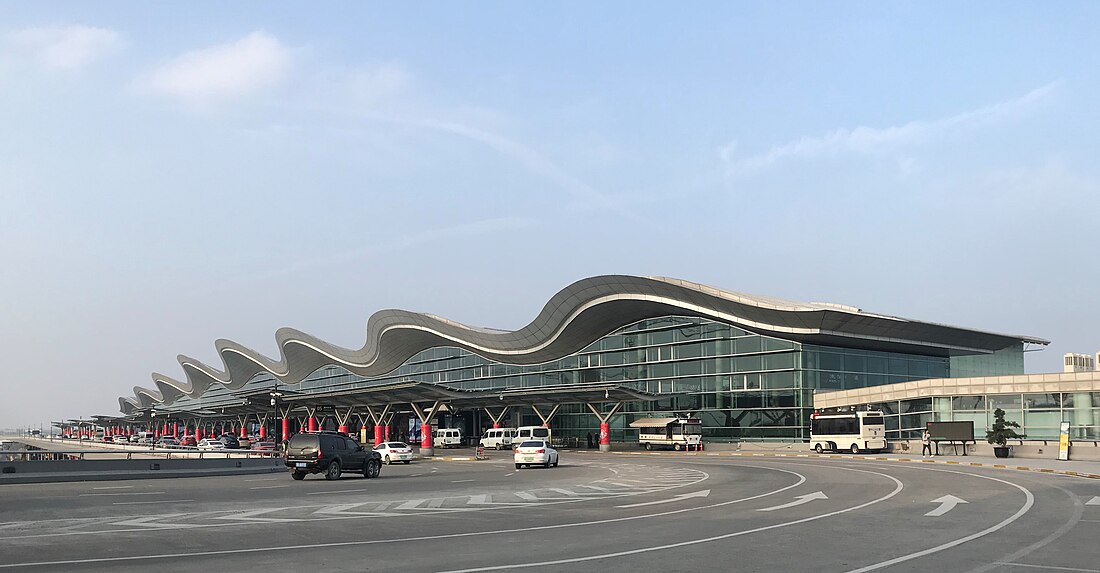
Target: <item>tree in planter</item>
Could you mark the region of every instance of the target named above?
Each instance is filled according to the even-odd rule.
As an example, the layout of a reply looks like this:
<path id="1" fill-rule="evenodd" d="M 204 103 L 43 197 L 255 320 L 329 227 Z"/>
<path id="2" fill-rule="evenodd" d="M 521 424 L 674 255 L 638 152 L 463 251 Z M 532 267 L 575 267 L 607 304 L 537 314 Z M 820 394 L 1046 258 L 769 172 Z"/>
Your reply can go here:
<path id="1" fill-rule="evenodd" d="M 1026 434 L 1019 434 L 1015 430 L 1021 427 L 1017 422 L 1005 420 L 1005 413 L 1002 409 L 997 408 L 994 413 L 994 422 L 991 430 L 988 430 L 986 437 L 988 443 L 1000 448 L 1005 448 L 1008 439 L 1021 439 L 1026 437 Z"/>

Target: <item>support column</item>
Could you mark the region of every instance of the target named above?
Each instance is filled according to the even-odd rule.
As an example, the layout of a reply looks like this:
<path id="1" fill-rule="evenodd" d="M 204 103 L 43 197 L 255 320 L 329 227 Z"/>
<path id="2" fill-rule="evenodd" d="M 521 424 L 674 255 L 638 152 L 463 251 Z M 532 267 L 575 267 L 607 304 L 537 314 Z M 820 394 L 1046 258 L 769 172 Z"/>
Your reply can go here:
<path id="1" fill-rule="evenodd" d="M 285 441 L 290 439 L 290 422 L 288 417 L 292 406 L 286 406 L 279 411 L 281 418 L 281 439 Z"/>
<path id="2" fill-rule="evenodd" d="M 376 446 L 380 444 L 385 440 L 384 431 L 382 427 L 386 419 L 390 414 L 392 404 L 387 404 L 381 411 L 377 411 L 370 406 L 367 406 L 367 412 L 371 419 L 374 425 L 374 445 Z"/>
<path id="3" fill-rule="evenodd" d="M 317 421 L 315 415 L 317 408 L 315 407 L 313 408 L 307 408 L 308 421 L 308 425 L 307 427 L 309 432 L 317 432 Z"/>
<path id="4" fill-rule="evenodd" d="M 348 408 L 345 414 L 341 414 L 338 408 L 336 411 L 336 416 L 339 423 L 338 431 L 347 435 L 349 431 L 348 422 L 354 412 L 354 408 Z"/>
<path id="5" fill-rule="evenodd" d="M 413 403 L 410 404 L 420 420 L 421 424 L 421 444 L 420 453 L 422 457 L 430 457 L 434 455 L 432 428 L 432 422 L 439 408 L 443 403 L 440 401 L 435 401 L 432 407 L 426 411 L 417 404 Z"/>
<path id="6" fill-rule="evenodd" d="M 390 441 L 391 437 L 392 421 L 396 414 L 392 412 L 385 416 L 384 417 L 384 437 L 385 441 Z"/>
<path id="7" fill-rule="evenodd" d="M 508 406 L 504 406 L 501 410 L 499 414 L 494 415 L 491 409 L 487 407 L 483 408 L 492 421 L 492 428 L 497 429 L 501 428 L 501 423 L 509 408 Z"/>
<path id="8" fill-rule="evenodd" d="M 537 405 L 532 405 L 532 408 L 536 414 L 542 421 L 542 426 L 548 428 L 550 427 L 550 422 L 557 413 L 560 407 L 560 404 L 555 404 L 548 414 L 544 415 L 539 409 Z"/>
<path id="9" fill-rule="evenodd" d="M 622 405 L 622 402 L 618 402 L 612 407 L 610 411 L 606 413 L 601 413 L 592 403 L 585 403 L 589 409 L 598 419 L 600 423 L 599 440 L 599 448 L 601 452 L 607 452 L 611 451 L 609 419 L 618 412 Z"/>

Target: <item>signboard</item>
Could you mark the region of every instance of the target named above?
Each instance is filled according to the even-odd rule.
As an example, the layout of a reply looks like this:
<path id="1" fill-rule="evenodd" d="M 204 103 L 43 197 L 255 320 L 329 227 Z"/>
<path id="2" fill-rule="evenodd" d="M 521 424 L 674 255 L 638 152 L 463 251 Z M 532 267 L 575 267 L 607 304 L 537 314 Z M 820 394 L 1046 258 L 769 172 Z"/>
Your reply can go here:
<path id="1" fill-rule="evenodd" d="M 946 441 L 969 442 L 975 441 L 974 428 L 973 421 L 955 421 L 953 422 L 928 422 L 927 429 L 932 441 Z"/>
<path id="2" fill-rule="evenodd" d="M 1067 461 L 1069 460 L 1069 447 L 1070 445 L 1069 434 L 1070 422 L 1063 421 L 1060 425 L 1058 460 Z"/>

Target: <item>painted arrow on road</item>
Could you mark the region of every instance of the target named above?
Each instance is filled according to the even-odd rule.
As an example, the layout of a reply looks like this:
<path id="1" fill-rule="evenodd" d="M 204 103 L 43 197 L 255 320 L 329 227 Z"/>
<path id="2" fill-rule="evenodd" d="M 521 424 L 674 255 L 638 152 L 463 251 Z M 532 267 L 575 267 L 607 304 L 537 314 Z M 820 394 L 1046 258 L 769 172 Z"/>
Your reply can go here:
<path id="1" fill-rule="evenodd" d="M 962 499 L 949 494 L 933 500 L 932 503 L 938 503 L 942 505 L 925 514 L 925 516 L 941 516 L 950 511 L 958 504 L 967 504 L 968 502 Z"/>
<path id="2" fill-rule="evenodd" d="M 629 508 L 653 505 L 679 501 L 686 499 L 698 497 L 707 497 L 711 491 L 709 489 L 691 493 L 678 495 L 671 498 L 648 502 L 625 505 L 615 506 L 618 508 Z"/>
<path id="3" fill-rule="evenodd" d="M 819 499 L 829 499 L 823 492 L 819 491 L 813 493 L 800 496 L 796 496 L 796 501 L 774 507 L 759 509 L 756 511 L 771 511 L 783 509 L 800 505 Z"/>
<path id="4" fill-rule="evenodd" d="M 1085 505 L 1100 505 L 1100 496 L 1094 496 L 1092 499 L 1085 503 Z"/>

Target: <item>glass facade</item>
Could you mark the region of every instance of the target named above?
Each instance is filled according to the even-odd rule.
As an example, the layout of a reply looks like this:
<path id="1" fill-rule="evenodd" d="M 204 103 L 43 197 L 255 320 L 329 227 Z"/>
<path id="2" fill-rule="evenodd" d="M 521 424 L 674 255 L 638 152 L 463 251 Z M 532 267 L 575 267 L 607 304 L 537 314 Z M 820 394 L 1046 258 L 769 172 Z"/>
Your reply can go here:
<path id="1" fill-rule="evenodd" d="M 807 440 L 813 389 L 847 389 L 954 375 L 955 359 L 804 344 L 755 334 L 731 325 L 702 319 L 671 316 L 644 320 L 619 329 L 570 356 L 544 364 L 523 366 L 499 363 L 455 347 L 436 347 L 419 352 L 390 374 L 365 379 L 338 367 L 323 367 L 289 390 L 305 393 L 339 391 L 407 381 L 436 383 L 459 389 L 486 390 L 600 382 L 613 382 L 658 395 L 669 394 L 651 401 L 627 404 L 610 421 L 613 441 L 636 440 L 636 431 L 626 426 L 638 417 L 689 413 L 702 419 L 704 439 L 713 442 L 745 440 Z M 563 405 L 551 423 L 557 437 L 580 438 L 598 431 L 598 422 L 583 404 Z M 210 408 L 240 401 L 223 388 L 213 388 L 197 400 L 182 400 L 175 405 L 184 409 Z M 479 435 L 485 420 L 468 415 L 450 420 L 470 435 Z M 966 368 L 1016 368 L 1011 351 L 993 363 L 972 362 Z M 514 426 L 541 423 L 532 411 L 513 412 L 509 423 Z M 242 391 L 272 388 L 271 377 L 256 377 Z M 1019 352 L 1018 374 L 1023 372 L 1022 347 Z"/>
<path id="2" fill-rule="evenodd" d="M 1071 423 L 1070 436 L 1073 440 L 1100 440 L 1100 392 L 1073 392 L 1069 393 L 1022 393 L 931 397 L 871 404 L 871 407 L 881 409 L 886 416 L 887 439 L 918 438 L 926 423 L 932 421 L 973 421 L 976 440 L 984 440 L 986 431 L 991 428 L 994 418 L 994 411 L 999 408 L 1005 411 L 1005 420 L 1018 422 L 1023 429 L 1017 431 L 1026 434 L 1028 439 L 1058 440 L 1060 423 L 1064 421 Z"/>

